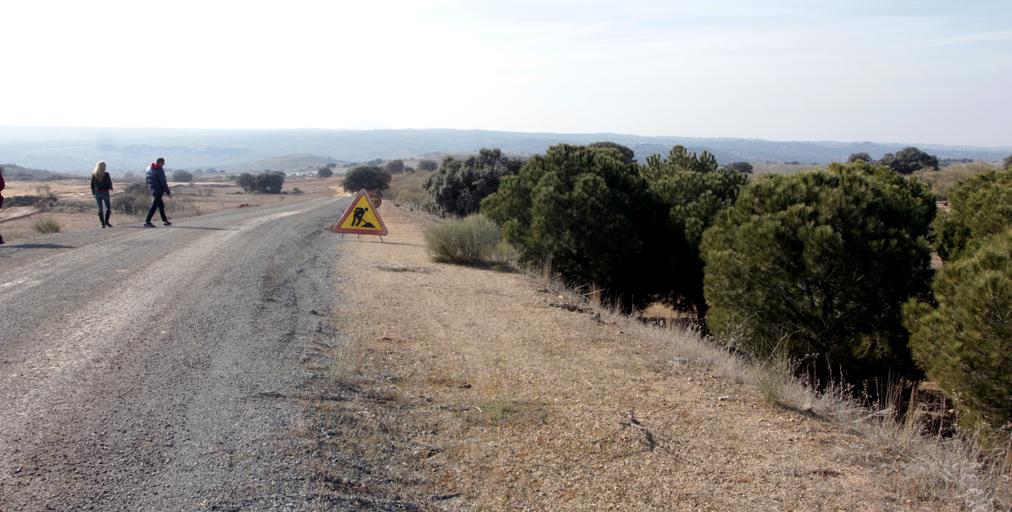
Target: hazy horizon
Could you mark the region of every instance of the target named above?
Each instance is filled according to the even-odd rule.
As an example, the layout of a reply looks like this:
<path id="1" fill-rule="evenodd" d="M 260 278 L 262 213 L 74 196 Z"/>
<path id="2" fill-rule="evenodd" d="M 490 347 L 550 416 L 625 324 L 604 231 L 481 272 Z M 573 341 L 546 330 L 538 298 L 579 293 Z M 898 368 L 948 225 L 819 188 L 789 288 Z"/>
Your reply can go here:
<path id="1" fill-rule="evenodd" d="M 6 26 L 0 33 L 4 61 L 0 92 L 0 120 L 2 125 L 190 129 L 445 129 L 548 133 L 601 133 L 788 141 L 875 141 L 992 147 L 1012 147 L 1007 121 L 1012 117 L 1012 3 L 990 0 L 957 5 L 941 0 L 829 0 L 815 4 L 799 0 L 716 0 L 703 6 L 687 1 L 538 1 L 386 0 L 367 4 L 332 5 L 303 0 L 284 3 L 178 1 L 168 5 L 124 0 L 68 1 L 11 2 L 0 8 Z"/>
<path id="2" fill-rule="evenodd" d="M 1012 144 L 1002 145 L 958 144 L 903 140 L 880 140 L 856 139 L 852 140 L 830 139 L 770 139 L 751 137 L 717 136 L 707 137 L 688 134 L 668 134 L 652 135 L 637 133 L 607 131 L 591 132 L 568 132 L 513 130 L 500 130 L 481 128 L 451 128 L 447 127 L 399 128 L 368 128 L 364 129 L 348 128 L 295 127 L 287 128 L 265 128 L 243 127 L 231 128 L 203 127 L 145 126 L 128 126 L 32 125 L 12 125 L 0 124 L 0 140 L 7 135 L 4 130 L 78 131 L 148 132 L 205 132 L 209 133 L 300 132 L 320 131 L 365 133 L 374 132 L 399 132 L 406 131 L 429 132 L 465 132 L 527 134 L 539 136 L 550 135 L 573 136 L 613 136 L 658 139 L 698 139 L 702 141 L 719 139 L 749 141 L 799 143 L 824 143 L 893 145 L 961 148 L 959 147 L 995 150 L 1012 150 Z M 75 139 L 80 134 L 74 134 Z"/>
<path id="3" fill-rule="evenodd" d="M 666 136 L 654 137 L 612 133 L 591 134 L 440 129 L 372 130 L 292 129 L 270 130 L 137 128 L 9 127 L 0 126 L 0 163 L 64 172 L 88 172 L 99 159 L 107 162 L 111 170 L 139 169 L 158 156 L 166 157 L 173 168 L 201 168 L 254 169 L 266 164 L 270 168 L 301 169 L 305 162 L 334 160 L 358 162 L 374 159 L 410 158 L 452 154 L 469 154 L 486 147 L 497 147 L 510 154 L 527 155 L 540 153 L 558 143 L 587 144 L 606 140 L 626 145 L 642 160 L 652 154 L 667 154 L 674 145 L 682 145 L 693 151 L 710 151 L 721 164 L 735 161 L 824 163 L 846 160 L 851 153 L 864 152 L 876 158 L 901 149 L 910 143 L 894 143 L 826 141 L 774 141 L 762 139 L 710 138 Z M 941 158 L 999 161 L 1012 153 L 1012 147 L 917 144 L 920 148 Z"/>

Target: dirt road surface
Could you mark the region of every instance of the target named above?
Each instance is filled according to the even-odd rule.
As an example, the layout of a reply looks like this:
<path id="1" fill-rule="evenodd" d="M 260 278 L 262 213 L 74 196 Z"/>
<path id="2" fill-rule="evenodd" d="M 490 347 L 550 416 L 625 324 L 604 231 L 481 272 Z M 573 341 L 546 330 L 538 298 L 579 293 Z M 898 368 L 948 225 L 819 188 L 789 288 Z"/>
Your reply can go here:
<path id="1" fill-rule="evenodd" d="M 314 454 L 291 435 L 303 419 L 297 401 L 278 398 L 296 395 L 307 377 L 304 362 L 313 356 L 312 339 L 325 327 L 335 296 L 333 256 L 341 250 L 340 238 L 322 229 L 340 214 L 346 199 L 321 199 L 269 207 L 232 210 L 185 220 L 170 228 L 146 229 L 124 227 L 54 235 L 23 244 L 0 246 L 0 510 L 296 510 L 340 508 L 341 500 L 318 493 L 304 460 Z"/>

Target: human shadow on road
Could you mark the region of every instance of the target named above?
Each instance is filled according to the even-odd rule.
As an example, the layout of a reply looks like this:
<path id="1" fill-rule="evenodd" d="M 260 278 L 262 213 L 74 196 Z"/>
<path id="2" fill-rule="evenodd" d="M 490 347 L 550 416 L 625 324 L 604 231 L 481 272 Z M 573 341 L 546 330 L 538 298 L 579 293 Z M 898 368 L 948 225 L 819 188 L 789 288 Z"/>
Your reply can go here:
<path id="1" fill-rule="evenodd" d="M 11 245 L 7 244 L 7 245 L 0 246 L 0 250 L 9 249 L 72 249 L 77 247 L 57 244 L 23 244 Z"/>
<path id="2" fill-rule="evenodd" d="M 238 228 L 217 228 L 211 227 L 189 226 L 181 226 L 175 225 L 168 229 L 186 229 L 207 230 L 211 230 L 234 231 L 238 231 Z"/>
<path id="3" fill-rule="evenodd" d="M 238 231 L 238 228 L 218 228 L 210 227 L 188 226 L 184 226 L 175 225 L 171 226 L 165 226 L 161 228 L 146 228 L 142 226 L 121 226 L 116 229 L 143 229 L 147 230 L 154 229 L 186 229 L 209 230 L 237 231 Z"/>

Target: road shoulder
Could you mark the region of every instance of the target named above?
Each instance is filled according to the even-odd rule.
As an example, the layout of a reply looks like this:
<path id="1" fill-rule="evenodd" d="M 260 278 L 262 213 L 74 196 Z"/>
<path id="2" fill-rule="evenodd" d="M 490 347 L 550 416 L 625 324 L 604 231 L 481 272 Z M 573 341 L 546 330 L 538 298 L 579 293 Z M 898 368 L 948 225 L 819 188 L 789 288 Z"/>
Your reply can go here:
<path id="1" fill-rule="evenodd" d="M 435 263 L 427 256 L 422 235 L 432 218 L 391 205 L 382 212 L 392 234 L 382 242 L 372 237 L 349 237 L 337 262 L 342 302 L 334 313 L 339 340 L 329 351 L 331 362 L 318 366 L 318 384 L 329 399 L 314 402 L 323 442 L 363 468 L 356 480 L 339 480 L 334 485 L 368 489 L 377 496 L 391 496 L 435 509 L 820 510 L 938 509 L 930 503 L 912 503 L 882 485 L 889 477 L 865 456 L 870 448 L 859 435 L 830 422 L 767 404 L 758 394 L 706 369 L 672 360 L 659 338 L 581 309 L 567 297 L 528 275 Z M 341 473 L 340 463 L 317 468 L 324 475 Z M 671 330 L 670 336 L 692 336 Z"/>

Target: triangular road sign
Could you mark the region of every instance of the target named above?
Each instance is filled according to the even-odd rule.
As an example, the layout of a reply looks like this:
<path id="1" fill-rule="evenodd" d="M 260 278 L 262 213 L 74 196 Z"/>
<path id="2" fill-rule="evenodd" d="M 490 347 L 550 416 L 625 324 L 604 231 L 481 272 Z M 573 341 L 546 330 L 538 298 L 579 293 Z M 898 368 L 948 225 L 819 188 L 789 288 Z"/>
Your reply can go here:
<path id="1" fill-rule="evenodd" d="M 361 190 L 356 195 L 333 229 L 335 233 L 363 234 L 384 236 L 389 233 L 380 216 L 378 211 L 374 206 L 367 191 Z"/>

